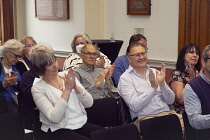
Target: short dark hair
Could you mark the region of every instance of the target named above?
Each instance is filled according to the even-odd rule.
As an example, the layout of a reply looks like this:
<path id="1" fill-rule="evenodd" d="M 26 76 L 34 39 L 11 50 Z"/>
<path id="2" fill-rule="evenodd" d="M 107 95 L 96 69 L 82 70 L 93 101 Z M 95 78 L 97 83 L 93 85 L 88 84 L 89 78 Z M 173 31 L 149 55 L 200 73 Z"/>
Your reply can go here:
<path id="1" fill-rule="evenodd" d="M 52 64 L 56 61 L 56 57 L 53 53 L 52 51 L 46 50 L 42 50 L 34 49 L 30 56 L 31 65 L 33 70 L 40 75 L 44 75 L 46 71 L 46 67 Z"/>
<path id="2" fill-rule="evenodd" d="M 139 46 L 143 46 L 141 47 L 145 48 L 145 49 L 147 53 L 147 48 L 141 43 L 137 41 L 132 43 L 128 46 L 126 53 L 126 55 L 129 55 L 130 51 L 133 47 Z"/>
<path id="3" fill-rule="evenodd" d="M 130 50 L 128 50 L 130 45 L 135 42 L 139 42 L 142 38 L 143 39 L 147 41 L 146 37 L 141 34 L 135 34 L 131 36 L 129 42 L 129 46 L 127 48 L 126 53 L 127 55 L 127 52 Z M 148 47 L 147 49 L 145 45 L 146 50 L 148 50 Z"/>
<path id="4" fill-rule="evenodd" d="M 197 54 L 200 55 L 200 52 L 199 47 L 194 44 L 189 44 L 184 46 L 183 46 L 179 53 L 177 60 L 176 66 L 176 70 L 178 71 L 185 72 L 186 67 L 185 64 L 185 54 L 189 52 L 191 49 L 195 48 Z M 197 63 L 195 66 L 196 70 L 200 71 L 200 56 Z"/>
<path id="5" fill-rule="evenodd" d="M 140 41 L 142 39 L 146 40 L 147 41 L 146 37 L 141 34 L 135 34 L 131 36 L 129 41 L 129 45 L 133 43 L 133 42 Z"/>

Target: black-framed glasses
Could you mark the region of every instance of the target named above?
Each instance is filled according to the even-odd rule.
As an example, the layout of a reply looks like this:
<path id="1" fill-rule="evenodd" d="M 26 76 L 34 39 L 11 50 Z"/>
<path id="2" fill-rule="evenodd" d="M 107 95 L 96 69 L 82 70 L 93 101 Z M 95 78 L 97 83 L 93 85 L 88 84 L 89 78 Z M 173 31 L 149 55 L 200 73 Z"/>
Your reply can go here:
<path id="1" fill-rule="evenodd" d="M 8 52 L 11 52 L 15 57 L 16 58 L 22 58 L 22 55 L 18 55 L 11 51 Z"/>
<path id="2" fill-rule="evenodd" d="M 89 56 L 99 57 L 99 54 L 97 53 L 92 53 L 89 52 L 85 53 L 82 54 Z"/>
<path id="3" fill-rule="evenodd" d="M 147 52 L 141 52 L 143 53 L 138 53 L 130 55 L 127 56 L 134 56 L 135 58 L 139 58 L 141 55 L 142 57 L 146 56 Z"/>

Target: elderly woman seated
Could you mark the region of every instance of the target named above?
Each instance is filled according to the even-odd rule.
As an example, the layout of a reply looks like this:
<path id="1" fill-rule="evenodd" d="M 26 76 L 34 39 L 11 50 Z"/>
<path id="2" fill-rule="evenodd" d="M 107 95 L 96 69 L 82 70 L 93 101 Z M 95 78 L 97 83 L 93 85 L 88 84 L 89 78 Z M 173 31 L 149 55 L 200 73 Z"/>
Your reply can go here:
<path id="1" fill-rule="evenodd" d="M 6 41 L 3 46 L 1 53 L 2 56 L 0 66 L 0 94 L 4 95 L 6 99 L 7 103 L 7 107 L 9 112 L 16 112 L 18 111 L 17 98 L 19 82 L 21 81 L 21 77 L 24 72 L 28 70 L 26 69 L 25 65 L 21 62 L 19 62 L 19 58 L 23 57 L 22 56 L 22 50 L 23 44 L 16 40 L 12 39 L 7 41 Z"/>
<path id="2" fill-rule="evenodd" d="M 21 41 L 22 44 L 24 44 L 23 51 L 23 58 L 19 60 L 24 63 L 28 71 L 30 69 L 31 65 L 29 59 L 29 53 L 32 47 L 37 44 L 33 37 L 29 36 L 25 36 Z"/>
<path id="3" fill-rule="evenodd" d="M 71 45 L 73 52 L 71 53 L 70 54 L 66 59 L 64 63 L 63 70 L 68 70 L 70 68 L 75 68 L 79 66 L 79 64 L 82 64 L 81 53 L 81 49 L 84 45 L 88 44 L 92 44 L 92 42 L 88 35 L 85 33 L 80 33 L 76 35 L 75 35 L 73 40 L 71 44 Z M 95 62 L 95 67 L 100 68 L 106 68 L 107 66 L 111 66 L 111 62 L 108 58 L 107 56 L 100 52 L 100 56 L 101 57 L 97 58 L 96 64 Z"/>
<path id="4" fill-rule="evenodd" d="M 71 69 L 65 72 L 58 72 L 58 64 L 55 55 L 51 51 L 43 50 L 37 50 L 30 55 L 31 64 L 36 73 L 43 76 L 41 80 L 34 84 L 32 88 L 32 95 L 35 103 L 40 112 L 40 120 L 42 123 L 41 130 L 46 133 L 52 137 L 49 139 L 58 140 L 62 139 L 69 140 L 75 139 L 80 140 L 86 140 L 90 139 L 90 132 L 98 130 L 104 128 L 93 124 L 87 123 L 87 117 L 86 112 L 84 108 L 91 107 L 93 103 L 93 99 L 91 95 L 87 92 L 77 79 L 76 79 L 74 71 Z"/>

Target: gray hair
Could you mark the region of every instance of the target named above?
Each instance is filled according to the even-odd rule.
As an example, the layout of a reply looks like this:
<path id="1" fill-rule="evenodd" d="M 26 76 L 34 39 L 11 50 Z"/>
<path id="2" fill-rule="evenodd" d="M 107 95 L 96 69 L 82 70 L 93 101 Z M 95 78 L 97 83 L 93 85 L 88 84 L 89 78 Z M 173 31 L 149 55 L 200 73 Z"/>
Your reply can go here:
<path id="1" fill-rule="evenodd" d="M 44 75 L 46 71 L 46 67 L 52 64 L 56 61 L 56 57 L 52 51 L 46 50 L 42 50 L 34 49 L 31 54 L 30 56 L 31 66 L 34 71 L 40 75 Z"/>
<path id="2" fill-rule="evenodd" d="M 74 53 L 77 53 L 76 48 L 76 39 L 80 37 L 84 39 L 87 43 L 88 44 L 92 44 L 92 42 L 89 36 L 85 33 L 79 33 L 75 35 L 72 41 L 71 46 Z"/>
<path id="3" fill-rule="evenodd" d="M 31 55 L 33 51 L 38 50 L 46 50 L 53 51 L 53 49 L 51 45 L 47 43 L 43 42 L 41 42 L 37 44 L 29 51 L 29 58 L 30 56 Z"/>
<path id="4" fill-rule="evenodd" d="M 23 44 L 15 39 L 11 39 L 7 41 L 3 44 L 1 52 L 1 54 L 3 57 L 5 53 L 11 51 L 19 50 L 22 51 L 24 46 Z"/>
<path id="5" fill-rule="evenodd" d="M 87 44 L 83 46 L 81 50 L 81 53 L 84 54 L 85 52 L 86 47 L 90 45 L 95 47 L 97 51 L 97 53 L 99 58 L 100 54 L 99 49 L 97 45 L 89 44 Z"/>
<path id="6" fill-rule="evenodd" d="M 210 45 L 209 45 L 207 46 L 206 46 L 202 53 L 202 58 L 206 63 L 210 55 L 209 50 L 210 52 Z"/>

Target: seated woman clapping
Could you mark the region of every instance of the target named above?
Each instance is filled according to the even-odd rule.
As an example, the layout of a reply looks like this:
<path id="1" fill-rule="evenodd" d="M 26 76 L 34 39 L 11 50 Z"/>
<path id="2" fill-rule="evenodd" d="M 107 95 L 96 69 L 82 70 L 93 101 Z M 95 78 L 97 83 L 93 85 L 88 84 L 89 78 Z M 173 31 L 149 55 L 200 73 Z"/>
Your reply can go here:
<path id="1" fill-rule="evenodd" d="M 41 130 L 51 135 L 53 139 L 63 139 L 67 140 L 78 139 L 85 140 L 90 138 L 90 133 L 96 130 L 103 129 L 102 127 L 88 123 L 87 122 L 87 117 L 86 112 L 84 108 L 91 107 L 93 103 L 93 99 L 91 95 L 86 91 L 75 77 L 75 72 L 71 69 L 65 72 L 58 72 L 58 64 L 55 56 L 51 51 L 43 50 L 37 50 L 31 54 L 30 58 L 32 67 L 37 73 L 43 77 L 41 80 L 34 84 L 32 88 L 32 95 L 36 105 L 40 112 L 40 120 L 42 123 Z"/>

